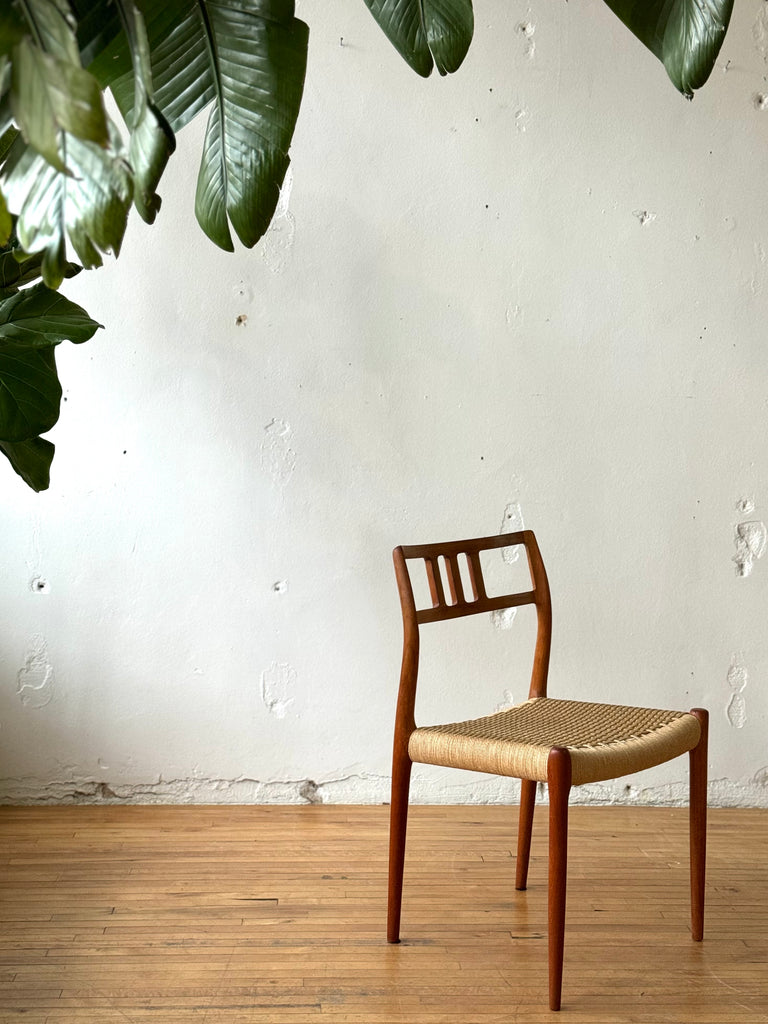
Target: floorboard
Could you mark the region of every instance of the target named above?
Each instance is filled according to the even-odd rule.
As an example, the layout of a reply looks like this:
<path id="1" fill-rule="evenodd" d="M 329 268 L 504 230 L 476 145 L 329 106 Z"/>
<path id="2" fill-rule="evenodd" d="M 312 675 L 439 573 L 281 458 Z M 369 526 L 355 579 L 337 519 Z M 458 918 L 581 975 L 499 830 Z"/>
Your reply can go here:
<path id="1" fill-rule="evenodd" d="M 384 942 L 388 807 L 306 806 L 231 807 L 101 806 L 0 808 L 0 1024 L 418 1024 L 537 1024 L 559 1020 L 547 1008 L 546 885 L 547 808 L 537 808 L 528 892 L 514 891 L 515 807 L 417 807 L 411 808 L 401 945 Z M 768 811 L 711 810 L 705 942 L 692 943 L 688 928 L 687 812 L 681 808 L 572 808 L 563 1005 L 559 1021 L 577 1024 L 755 1024 L 768 1021 Z"/>

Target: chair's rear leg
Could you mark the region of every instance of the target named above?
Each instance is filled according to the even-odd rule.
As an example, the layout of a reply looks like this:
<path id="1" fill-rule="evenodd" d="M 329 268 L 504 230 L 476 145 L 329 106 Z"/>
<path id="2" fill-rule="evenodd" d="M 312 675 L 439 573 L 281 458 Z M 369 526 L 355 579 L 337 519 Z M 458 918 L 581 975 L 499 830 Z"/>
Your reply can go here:
<path id="1" fill-rule="evenodd" d="M 561 1003 L 567 878 L 568 804 L 571 785 L 571 760 L 569 750 L 555 746 L 550 752 L 548 761 L 549 815 L 549 873 L 548 906 L 549 956 L 549 1004 L 551 1010 L 560 1010 Z"/>
<path id="2" fill-rule="evenodd" d="M 529 864 L 533 819 L 535 803 L 537 782 L 530 780 L 522 780 L 521 786 L 516 867 L 516 890 L 525 890 L 527 886 L 527 879 Z"/>
<path id="3" fill-rule="evenodd" d="M 696 708 L 690 712 L 699 720 L 701 727 L 701 736 L 698 745 L 689 752 L 690 768 L 690 860 L 691 882 L 691 915 L 692 935 L 694 940 L 701 941 L 703 937 L 706 861 L 707 793 L 708 723 L 708 711 Z"/>
<path id="4" fill-rule="evenodd" d="M 406 838 L 410 778 L 412 763 L 406 752 L 396 751 L 393 760 L 390 821 L 389 870 L 387 939 L 391 944 L 399 942 L 403 876 Z"/>

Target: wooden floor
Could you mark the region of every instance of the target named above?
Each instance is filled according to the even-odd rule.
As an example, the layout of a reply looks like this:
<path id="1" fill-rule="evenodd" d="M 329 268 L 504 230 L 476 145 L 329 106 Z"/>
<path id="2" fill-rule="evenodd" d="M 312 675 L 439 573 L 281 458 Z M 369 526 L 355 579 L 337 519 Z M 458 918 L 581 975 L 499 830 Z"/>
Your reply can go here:
<path id="1" fill-rule="evenodd" d="M 559 1018 L 547 1010 L 546 917 L 546 810 L 538 809 L 528 892 L 514 891 L 515 807 L 413 807 L 404 895 L 403 944 L 389 947 L 384 940 L 387 821 L 386 807 L 108 807 L 0 808 L 0 1023 L 5 1024 L 260 1024 L 484 1024 L 555 1021 L 585 1024 L 768 1022 L 768 811 L 712 810 L 705 943 L 693 944 L 688 931 L 686 811 L 640 808 L 573 808 L 563 1007 Z"/>

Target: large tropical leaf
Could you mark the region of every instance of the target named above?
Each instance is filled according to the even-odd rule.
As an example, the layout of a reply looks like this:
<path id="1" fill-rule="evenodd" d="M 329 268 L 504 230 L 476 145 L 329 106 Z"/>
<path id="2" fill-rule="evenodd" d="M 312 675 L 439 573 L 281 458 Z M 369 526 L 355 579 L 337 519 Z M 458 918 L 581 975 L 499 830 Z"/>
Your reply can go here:
<path id="1" fill-rule="evenodd" d="M 27 142 L 60 171 L 67 172 L 59 151 L 61 132 L 65 130 L 81 139 L 85 139 L 100 145 L 106 145 L 108 140 L 107 122 L 102 103 L 101 91 L 97 80 L 80 66 L 78 54 L 76 61 L 65 61 L 45 52 L 28 38 L 24 38 L 15 49 L 13 64 L 13 79 L 10 98 L 10 105 L 16 122 Z"/>
<path id="2" fill-rule="evenodd" d="M 79 344 L 91 338 L 100 325 L 91 319 L 79 305 L 43 285 L 39 284 L 0 300 L 0 441 L 15 444 L 32 440 L 55 425 L 59 415 L 61 391 L 55 364 L 55 346 L 66 339 Z"/>
<path id="3" fill-rule="evenodd" d="M 38 437 L 29 440 L 15 443 L 0 441 L 0 451 L 7 457 L 16 473 L 34 490 L 38 492 L 48 488 L 50 481 L 50 468 L 55 448 L 54 444 L 42 438 Z"/>
<path id="4" fill-rule="evenodd" d="M 472 0 L 365 0 L 366 4 L 384 32 L 404 59 L 419 74 L 427 78 L 435 65 L 442 76 L 456 71 L 463 61 L 472 39 L 474 26 Z"/>
<path id="5" fill-rule="evenodd" d="M 76 343 L 88 341 L 102 325 L 91 319 L 84 309 L 64 296 L 42 284 L 37 284 L 0 301 L 0 343 L 12 343 L 34 348 L 50 347 L 66 340 Z"/>
<path id="6" fill-rule="evenodd" d="M 42 276 L 42 265 L 43 255 L 39 253 L 31 256 L 27 256 L 14 247 L 9 246 L 0 251 L 0 299 L 8 297 L 16 292 L 22 287 L 35 281 Z M 66 265 L 64 276 L 69 279 L 79 273 L 83 268 L 71 262 Z"/>
<path id="7" fill-rule="evenodd" d="M 150 62 L 150 51 L 143 18 L 134 4 L 128 0 L 115 0 L 120 12 L 120 17 L 133 60 L 134 100 L 131 119 L 128 123 L 130 133 L 129 158 L 134 174 L 134 203 L 143 219 L 148 223 L 153 222 L 160 207 L 161 201 L 156 189 L 170 156 L 175 148 L 175 135 L 154 101 Z"/>
<path id="8" fill-rule="evenodd" d="M 151 69 L 150 50 L 144 18 L 134 0 L 81 0 L 73 5 L 78 18 L 78 40 L 83 61 L 88 63 L 88 70 L 97 77 L 102 86 L 120 84 L 121 89 L 119 105 L 130 133 L 129 160 L 134 175 L 134 204 L 145 222 L 152 223 L 160 207 L 160 200 L 156 190 L 169 158 L 175 148 L 174 133 L 155 101 Z M 175 0 L 161 5 L 154 5 L 153 30 L 164 39 L 173 26 L 173 14 L 177 13 L 182 0 Z"/>
<path id="9" fill-rule="evenodd" d="M 52 428 L 58 419 L 61 396 L 61 388 L 56 371 L 54 346 L 34 348 L 23 344 L 17 344 L 0 339 L 0 440 L 14 442 L 26 441 Z"/>
<path id="10" fill-rule="evenodd" d="M 255 245 L 270 223 L 289 162 L 288 153 L 303 92 L 308 40 L 308 27 L 294 17 L 294 0 L 172 0 L 173 20 L 166 6 L 141 0 L 150 48 L 154 100 L 175 132 L 213 101 L 203 152 L 196 198 L 196 213 L 203 230 L 221 248 L 233 250 L 230 222 L 243 245 Z M 105 56 L 117 49 L 115 42 L 89 66 L 104 81 L 109 81 L 125 120 L 130 124 L 135 102 L 134 80 L 130 73 L 112 81 Z"/>
<path id="11" fill-rule="evenodd" d="M 58 287 L 66 273 L 65 239 L 67 235 L 81 263 L 88 268 L 102 265 L 101 252 L 119 252 L 126 225 L 132 194 L 132 180 L 129 168 L 119 155 L 119 140 L 108 150 L 63 132 L 63 155 L 71 175 L 59 172 L 19 139 L 14 142 L 5 167 L 4 193 L 11 212 L 18 215 L 17 232 L 22 247 L 27 253 L 43 252 L 43 280 L 52 288 Z"/>
<path id="12" fill-rule="evenodd" d="M 663 63 L 672 82 L 680 92 L 690 98 L 694 90 L 703 86 L 711 72 L 725 37 L 733 7 L 733 0 L 604 0 L 607 4 L 627 26 L 655 55 Z"/>
<path id="13" fill-rule="evenodd" d="M 4 247 L 7 243 L 11 234 L 13 226 L 12 218 L 6 204 L 5 198 L 0 191 L 0 247 Z"/>

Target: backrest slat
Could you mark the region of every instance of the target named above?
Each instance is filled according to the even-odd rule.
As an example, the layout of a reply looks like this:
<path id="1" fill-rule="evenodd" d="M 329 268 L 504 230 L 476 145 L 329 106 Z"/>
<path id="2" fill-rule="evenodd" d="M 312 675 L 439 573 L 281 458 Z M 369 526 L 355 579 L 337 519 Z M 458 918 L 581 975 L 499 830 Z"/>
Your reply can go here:
<path id="1" fill-rule="evenodd" d="M 403 618 L 404 636 L 403 657 L 397 715 L 396 742 L 406 750 L 408 739 L 414 727 L 414 715 L 419 656 L 419 627 L 423 624 L 530 604 L 536 606 L 537 630 L 529 697 L 546 697 L 552 626 L 550 593 L 545 569 L 533 531 L 527 530 L 470 540 L 437 544 L 400 546 L 393 553 Z M 483 550 L 506 548 L 520 545 L 525 546 L 532 590 L 488 597 L 480 555 Z M 422 560 L 425 567 L 432 607 L 417 609 L 413 589 L 413 583 L 407 564 L 407 560 Z M 471 595 L 466 594 L 459 563 L 461 557 L 466 557 Z M 447 602 L 439 562 L 442 557 L 446 576 L 451 600 Z"/>
<path id="2" fill-rule="evenodd" d="M 436 544 L 403 546 L 399 549 L 405 561 L 424 560 L 432 607 L 417 610 L 416 621 L 420 624 L 527 604 L 536 602 L 536 582 L 532 575 L 533 590 L 488 598 L 480 555 L 480 551 L 523 545 L 527 551 L 530 543 L 525 531 L 469 540 Z M 466 594 L 459 563 L 461 557 L 466 558 L 472 594 Z"/>
<path id="3" fill-rule="evenodd" d="M 444 606 L 446 604 L 438 560 L 437 556 L 426 556 L 424 560 L 432 603 L 435 608 Z"/>
<path id="4" fill-rule="evenodd" d="M 416 619 L 419 624 L 456 618 L 468 615 L 514 607 L 535 603 L 535 592 L 531 591 L 514 594 L 486 598 L 482 601 L 479 600 L 417 610 Z"/>
<path id="5" fill-rule="evenodd" d="M 484 578 L 478 550 L 473 550 L 467 553 L 468 564 L 470 579 L 472 584 L 475 600 L 481 600 L 487 598 Z"/>

